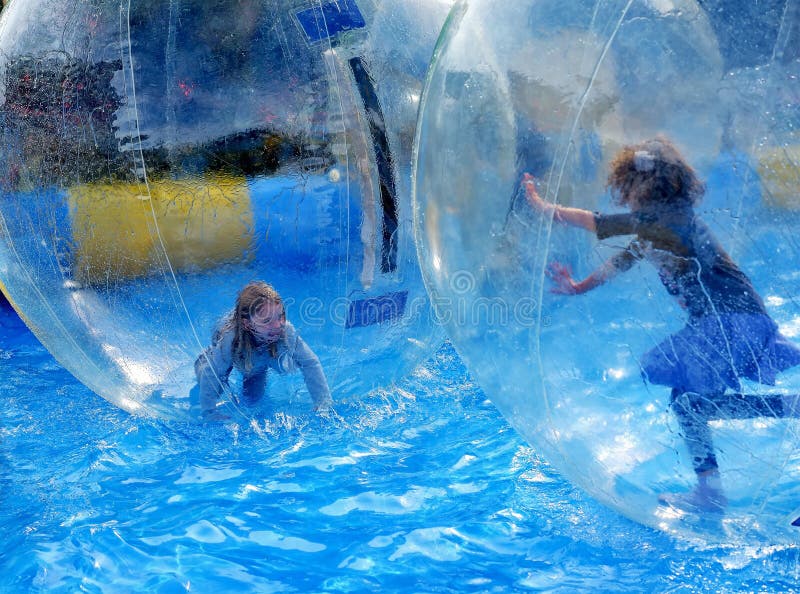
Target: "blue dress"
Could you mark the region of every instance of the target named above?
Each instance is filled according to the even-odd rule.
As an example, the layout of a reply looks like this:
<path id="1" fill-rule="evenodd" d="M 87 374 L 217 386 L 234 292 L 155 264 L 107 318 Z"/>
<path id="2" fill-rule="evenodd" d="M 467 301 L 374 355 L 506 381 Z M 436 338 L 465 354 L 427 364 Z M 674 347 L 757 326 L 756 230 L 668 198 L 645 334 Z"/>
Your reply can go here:
<path id="1" fill-rule="evenodd" d="M 652 383 L 669 386 L 678 391 L 702 394 L 722 393 L 727 389 L 740 390 L 740 377 L 768 385 L 774 385 L 777 373 L 800 363 L 800 349 L 783 336 L 766 311 L 763 302 L 750 281 L 724 250 L 705 223 L 696 215 L 690 205 L 676 208 L 660 208 L 613 215 L 594 215 L 598 239 L 624 235 L 636 235 L 629 245 L 611 260 L 618 270 L 627 270 L 638 260 L 645 259 L 655 266 L 664 286 L 688 312 L 689 318 L 684 328 L 664 340 L 641 358 L 642 370 L 646 380 Z"/>

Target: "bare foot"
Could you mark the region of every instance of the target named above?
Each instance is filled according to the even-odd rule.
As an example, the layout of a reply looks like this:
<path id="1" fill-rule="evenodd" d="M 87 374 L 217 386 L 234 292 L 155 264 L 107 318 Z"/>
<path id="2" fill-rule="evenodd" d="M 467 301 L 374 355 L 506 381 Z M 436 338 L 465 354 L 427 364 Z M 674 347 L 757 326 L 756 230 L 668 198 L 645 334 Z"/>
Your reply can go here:
<path id="1" fill-rule="evenodd" d="M 726 497 L 721 489 L 711 488 L 704 486 L 697 486 L 693 490 L 683 493 L 667 493 L 659 495 L 658 500 L 660 505 L 664 505 L 685 511 L 713 513 L 719 513 L 723 512 L 728 503 Z"/>

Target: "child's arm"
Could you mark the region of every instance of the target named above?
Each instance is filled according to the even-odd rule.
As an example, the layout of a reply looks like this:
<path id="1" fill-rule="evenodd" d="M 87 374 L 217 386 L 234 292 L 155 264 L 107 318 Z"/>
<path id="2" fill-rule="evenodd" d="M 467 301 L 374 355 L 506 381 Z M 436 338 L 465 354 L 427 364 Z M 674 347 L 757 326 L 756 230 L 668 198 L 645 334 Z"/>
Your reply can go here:
<path id="1" fill-rule="evenodd" d="M 311 396 L 315 410 L 324 414 L 330 409 L 332 402 L 330 390 L 325 375 L 318 357 L 293 328 L 287 324 L 286 341 L 287 353 L 291 358 L 291 366 L 299 368 L 303 375 L 308 390 Z"/>
<path id="2" fill-rule="evenodd" d="M 214 413 L 220 396 L 225 387 L 232 368 L 232 357 L 231 353 L 232 339 L 232 332 L 224 334 L 201 354 L 195 362 L 195 371 L 199 387 L 200 404 L 204 418 Z"/>
<path id="3" fill-rule="evenodd" d="M 555 285 L 550 291 L 557 294 L 573 295 L 585 293 L 603 284 L 617 274 L 619 270 L 613 262 L 609 260 L 581 281 L 575 281 L 572 277 L 569 268 L 557 262 L 553 262 L 548 266 L 547 273 L 548 277 L 553 281 Z"/>
<path id="4" fill-rule="evenodd" d="M 298 338 L 298 348 L 295 354 L 295 359 L 303 374 L 306 385 L 312 398 L 314 409 L 319 412 L 324 413 L 328 411 L 332 404 L 332 400 L 329 387 L 321 365 L 317 356 L 306 344 L 299 336 Z"/>
<path id="5" fill-rule="evenodd" d="M 572 226 L 579 227 L 591 232 L 596 232 L 595 215 L 590 211 L 582 209 L 561 206 L 544 201 L 539 195 L 536 189 L 534 177 L 528 173 L 524 173 L 522 184 L 525 190 L 527 199 L 530 205 L 539 212 L 552 215 L 554 220 L 568 224 Z"/>

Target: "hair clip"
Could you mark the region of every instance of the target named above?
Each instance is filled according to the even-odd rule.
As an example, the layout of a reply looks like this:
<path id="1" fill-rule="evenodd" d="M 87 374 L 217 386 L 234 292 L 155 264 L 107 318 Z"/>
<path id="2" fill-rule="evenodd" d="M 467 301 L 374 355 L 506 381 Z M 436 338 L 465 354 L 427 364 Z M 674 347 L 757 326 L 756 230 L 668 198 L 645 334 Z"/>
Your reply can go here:
<path id="1" fill-rule="evenodd" d="M 634 166 L 637 172 L 648 172 L 653 170 L 655 166 L 655 158 L 651 152 L 643 150 L 634 152 Z"/>

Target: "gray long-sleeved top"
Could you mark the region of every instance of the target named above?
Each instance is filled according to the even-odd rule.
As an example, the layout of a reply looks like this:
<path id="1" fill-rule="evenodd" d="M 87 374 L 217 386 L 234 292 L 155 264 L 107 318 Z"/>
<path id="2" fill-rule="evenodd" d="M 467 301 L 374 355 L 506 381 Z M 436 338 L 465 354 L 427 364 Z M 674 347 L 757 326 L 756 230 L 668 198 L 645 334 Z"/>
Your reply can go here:
<path id="1" fill-rule="evenodd" d="M 302 373 L 315 407 L 325 406 L 331 402 L 330 391 L 318 357 L 302 339 L 292 325 L 286 322 L 283 336 L 276 345 L 276 356 L 272 356 L 267 344 L 253 350 L 250 371 L 239 369 L 243 376 L 242 395 L 244 401 L 252 403 L 260 399 L 266 390 L 267 374 L 270 369 L 281 374 L 290 373 L 299 369 Z M 215 334 L 213 342 L 198 358 L 195 363 L 195 370 L 199 387 L 200 404 L 204 413 L 214 409 L 221 393 L 227 385 L 227 380 L 235 364 L 233 360 L 233 349 L 234 329 L 224 327 Z"/>

